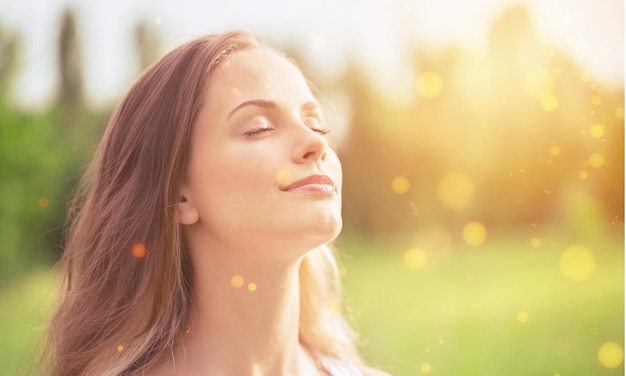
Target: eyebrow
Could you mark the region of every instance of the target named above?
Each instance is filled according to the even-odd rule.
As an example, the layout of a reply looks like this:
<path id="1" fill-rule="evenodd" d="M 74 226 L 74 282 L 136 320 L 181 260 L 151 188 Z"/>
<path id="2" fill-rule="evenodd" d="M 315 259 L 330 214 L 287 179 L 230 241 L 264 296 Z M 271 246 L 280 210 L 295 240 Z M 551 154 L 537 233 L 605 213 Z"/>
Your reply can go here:
<path id="1" fill-rule="evenodd" d="M 268 100 L 258 99 L 254 99 L 252 100 L 246 101 L 238 105 L 232 110 L 228 113 L 227 120 L 232 117 L 232 115 L 241 109 L 250 106 L 254 106 L 264 108 L 274 108 L 278 106 L 273 102 Z"/>
<path id="2" fill-rule="evenodd" d="M 243 108 L 250 106 L 265 108 L 276 108 L 279 106 L 274 102 L 269 100 L 259 99 L 254 99 L 243 102 L 235 107 L 235 108 L 231 110 L 227 116 L 227 120 L 231 118 L 236 112 Z M 313 110 L 320 109 L 320 105 L 314 101 L 308 101 L 302 105 L 302 110 Z"/>

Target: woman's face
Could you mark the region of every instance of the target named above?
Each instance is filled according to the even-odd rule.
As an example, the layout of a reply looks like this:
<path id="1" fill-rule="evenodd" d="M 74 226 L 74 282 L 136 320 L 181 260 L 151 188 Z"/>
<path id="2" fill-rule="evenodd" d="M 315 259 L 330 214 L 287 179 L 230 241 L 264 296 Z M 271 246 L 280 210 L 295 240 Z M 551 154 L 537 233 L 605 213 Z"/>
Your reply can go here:
<path id="1" fill-rule="evenodd" d="M 306 251 L 334 239 L 341 229 L 341 190 L 342 178 L 341 165 L 334 151 L 330 149 L 325 134 L 327 127 L 321 109 L 300 71 L 291 62 L 271 51 L 255 48 L 236 52 L 228 58 L 209 80 L 206 101 L 194 126 L 191 144 L 191 155 L 182 193 L 186 201 L 181 204 L 181 223 L 189 225 L 188 230 L 199 234 L 204 244 L 256 248 L 299 248 Z"/>

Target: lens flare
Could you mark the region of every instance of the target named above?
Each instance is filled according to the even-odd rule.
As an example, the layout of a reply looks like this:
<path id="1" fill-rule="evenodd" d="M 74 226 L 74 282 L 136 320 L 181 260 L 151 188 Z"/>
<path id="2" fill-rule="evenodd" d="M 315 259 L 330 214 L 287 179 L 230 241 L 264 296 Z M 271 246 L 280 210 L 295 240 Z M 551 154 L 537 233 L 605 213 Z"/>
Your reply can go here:
<path id="1" fill-rule="evenodd" d="M 573 245 L 564 250 L 559 259 L 559 267 L 561 272 L 567 279 L 578 282 L 586 280 L 594 273 L 595 267 L 595 258 L 591 250 L 583 246 Z"/>
<path id="2" fill-rule="evenodd" d="M 485 241 L 487 233 L 485 226 L 479 222 L 470 222 L 465 225 L 463 229 L 462 234 L 464 241 L 469 245 L 476 246 L 481 245 Z"/>
<path id="3" fill-rule="evenodd" d="M 474 183 L 465 175 L 458 172 L 452 172 L 445 175 L 438 181 L 437 194 L 440 201 L 444 206 L 450 209 L 457 210 L 463 209 L 470 203 L 474 196 Z"/>
<path id="4" fill-rule="evenodd" d="M 244 284 L 244 278 L 240 275 L 237 274 L 232 276 L 230 281 L 233 288 L 241 288 Z"/>
<path id="5" fill-rule="evenodd" d="M 409 248 L 404 254 L 403 260 L 405 265 L 408 269 L 415 270 L 419 270 L 425 265 L 426 261 L 426 255 L 424 251 L 418 248 Z"/>
<path id="6" fill-rule="evenodd" d="M 147 253 L 147 249 L 146 245 L 140 242 L 138 242 L 132 245 L 131 252 L 132 256 L 138 259 L 144 258 L 145 257 Z"/>
<path id="7" fill-rule="evenodd" d="M 410 187 L 410 183 L 408 179 L 406 177 L 402 176 L 396 176 L 392 181 L 392 189 L 396 194 L 401 195 L 407 193 Z"/>
<path id="8" fill-rule="evenodd" d="M 615 342 L 606 342 L 600 346 L 597 356 L 600 363 L 603 367 L 611 369 L 619 367 L 622 363 L 624 359 L 624 353 L 623 349 L 621 345 Z"/>
<path id="9" fill-rule="evenodd" d="M 443 89 L 443 80 L 437 73 L 433 72 L 427 72 L 420 75 L 417 80 L 416 87 L 419 95 L 424 98 L 432 99 L 438 97 L 442 93 Z"/>

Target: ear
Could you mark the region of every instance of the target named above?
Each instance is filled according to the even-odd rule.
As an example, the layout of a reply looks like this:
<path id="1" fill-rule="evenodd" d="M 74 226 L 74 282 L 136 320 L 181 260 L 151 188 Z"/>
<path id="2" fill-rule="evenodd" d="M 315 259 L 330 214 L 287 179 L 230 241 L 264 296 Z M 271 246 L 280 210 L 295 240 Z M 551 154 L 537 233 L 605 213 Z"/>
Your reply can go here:
<path id="1" fill-rule="evenodd" d="M 178 207 L 179 223 L 185 225 L 191 225 L 196 223 L 199 219 L 199 213 L 197 209 L 193 204 L 188 195 L 186 194 L 187 190 L 183 187 L 181 190 L 180 200 L 177 206 Z"/>

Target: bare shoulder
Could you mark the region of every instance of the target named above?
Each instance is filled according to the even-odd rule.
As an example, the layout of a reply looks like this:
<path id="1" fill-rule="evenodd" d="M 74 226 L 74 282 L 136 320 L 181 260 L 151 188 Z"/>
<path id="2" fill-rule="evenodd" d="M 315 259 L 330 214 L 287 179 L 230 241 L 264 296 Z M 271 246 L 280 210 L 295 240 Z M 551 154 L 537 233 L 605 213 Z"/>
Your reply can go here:
<path id="1" fill-rule="evenodd" d="M 392 376 L 392 375 L 388 373 L 381 370 L 370 367 L 364 366 L 360 366 L 362 367 L 359 367 L 363 374 L 363 376 Z"/>

